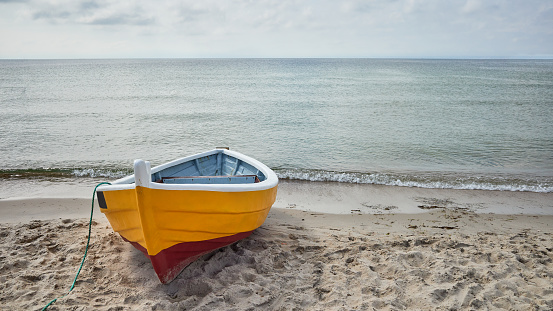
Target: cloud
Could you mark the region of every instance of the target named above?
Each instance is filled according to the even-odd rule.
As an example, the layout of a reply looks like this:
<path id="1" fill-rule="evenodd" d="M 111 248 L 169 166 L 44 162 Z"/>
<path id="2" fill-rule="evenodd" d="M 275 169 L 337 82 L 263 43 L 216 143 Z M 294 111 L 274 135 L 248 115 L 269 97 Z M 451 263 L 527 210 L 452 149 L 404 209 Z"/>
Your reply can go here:
<path id="1" fill-rule="evenodd" d="M 461 11 L 464 13 L 471 13 L 476 11 L 480 9 L 482 5 L 480 1 L 478 0 L 467 0 L 465 4 L 462 8 Z"/>
<path id="2" fill-rule="evenodd" d="M 33 42 L 33 37 L 53 36 L 67 42 L 86 40 L 92 42 L 107 51 L 116 46 L 158 57 L 165 55 L 199 56 L 318 57 L 332 56 L 345 57 L 475 57 L 544 54 L 553 55 L 553 2 L 536 0 L 513 1 L 491 0 L 424 0 L 345 0 L 341 1 L 323 0 L 201 0 L 160 0 L 156 1 L 138 0 L 133 1 L 105 0 L 0 0 L 0 24 L 6 29 L 0 37 L 14 45 L 26 38 L 26 42 Z M 0 52 L 7 50 L 10 46 L 2 46 Z"/>
<path id="3" fill-rule="evenodd" d="M 86 21 L 87 24 L 96 25 L 150 25 L 155 23 L 155 19 L 150 17 L 146 17 L 139 14 L 134 15 L 128 14 L 117 14 L 113 15 L 110 15 L 102 17 L 95 17 Z"/>
<path id="4" fill-rule="evenodd" d="M 29 13 L 32 19 L 38 21 L 44 21 L 55 24 L 78 24 L 101 25 L 149 25 L 154 24 L 156 19 L 144 10 L 139 3 L 133 4 L 117 1 L 95 1 L 87 0 L 85 1 L 33 1 Z"/>
<path id="5" fill-rule="evenodd" d="M 295 29 L 299 30 L 313 28 L 314 7 L 307 2 L 285 0 L 279 1 L 208 1 L 182 1 L 175 5 L 175 13 L 173 21 L 173 27 L 188 31 L 203 32 L 207 34 L 225 34 L 252 33 L 284 31 L 288 29 Z"/>

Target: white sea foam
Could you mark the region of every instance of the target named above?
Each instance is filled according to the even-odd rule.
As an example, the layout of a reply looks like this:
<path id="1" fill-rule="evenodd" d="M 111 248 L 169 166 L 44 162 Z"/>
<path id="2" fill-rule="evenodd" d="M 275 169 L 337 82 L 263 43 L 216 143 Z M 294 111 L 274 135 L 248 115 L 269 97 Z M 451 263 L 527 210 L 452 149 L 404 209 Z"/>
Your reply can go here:
<path id="1" fill-rule="evenodd" d="M 417 175 L 382 173 L 371 173 L 341 172 L 314 170 L 282 169 L 277 171 L 278 177 L 282 179 L 299 180 L 319 182 L 335 182 L 383 185 L 443 189 L 489 190 L 541 192 L 546 193 L 553 192 L 553 180 L 537 180 L 517 178 L 509 178 L 494 176 L 454 176 L 436 173 L 417 174 Z"/>
<path id="2" fill-rule="evenodd" d="M 88 168 L 84 169 L 77 169 L 73 170 L 73 175 L 76 177 L 89 177 L 96 178 L 94 177 L 116 178 L 120 178 L 128 175 L 128 173 L 124 171 L 120 170 L 105 170 L 99 169 Z"/>

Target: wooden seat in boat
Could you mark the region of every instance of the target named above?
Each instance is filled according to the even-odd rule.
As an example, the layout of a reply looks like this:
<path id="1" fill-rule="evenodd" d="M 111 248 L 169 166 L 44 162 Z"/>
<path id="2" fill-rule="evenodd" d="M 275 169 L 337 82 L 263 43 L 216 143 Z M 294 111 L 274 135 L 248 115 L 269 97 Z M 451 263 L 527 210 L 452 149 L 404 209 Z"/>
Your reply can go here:
<path id="1" fill-rule="evenodd" d="M 260 182 L 259 178 L 255 175 L 233 175 L 229 176 L 194 176 L 172 177 L 164 177 L 157 182 L 161 183 L 170 184 L 241 184 L 256 183 Z"/>

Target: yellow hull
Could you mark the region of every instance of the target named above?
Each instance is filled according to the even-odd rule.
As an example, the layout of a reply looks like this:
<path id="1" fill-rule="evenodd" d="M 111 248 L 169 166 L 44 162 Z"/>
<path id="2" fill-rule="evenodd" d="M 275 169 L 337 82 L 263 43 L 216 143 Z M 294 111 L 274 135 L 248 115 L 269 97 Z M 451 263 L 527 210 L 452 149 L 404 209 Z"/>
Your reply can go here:
<path id="1" fill-rule="evenodd" d="M 136 242 L 146 249 L 149 255 L 156 255 L 161 251 L 183 242 L 192 242 L 209 240 L 254 230 L 263 224 L 276 197 L 277 186 L 265 190 L 232 192 L 228 192 L 197 190 L 172 190 L 158 189 L 136 186 L 136 188 L 103 192 L 106 208 L 101 209 L 108 219 L 113 229 L 130 242 Z"/>

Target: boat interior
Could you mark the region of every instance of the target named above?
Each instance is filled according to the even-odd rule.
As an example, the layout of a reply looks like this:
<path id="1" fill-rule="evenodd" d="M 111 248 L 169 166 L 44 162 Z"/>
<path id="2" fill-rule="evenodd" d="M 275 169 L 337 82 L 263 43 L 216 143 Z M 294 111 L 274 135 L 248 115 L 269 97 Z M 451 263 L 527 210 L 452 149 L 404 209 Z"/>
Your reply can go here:
<path id="1" fill-rule="evenodd" d="M 264 174 L 252 165 L 241 160 L 221 152 L 221 153 L 214 154 L 190 160 L 152 173 L 151 177 L 153 182 L 172 184 L 239 184 L 254 183 L 263 181 L 267 178 Z"/>

